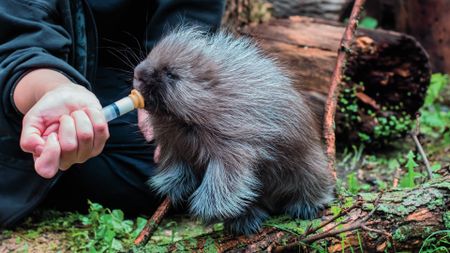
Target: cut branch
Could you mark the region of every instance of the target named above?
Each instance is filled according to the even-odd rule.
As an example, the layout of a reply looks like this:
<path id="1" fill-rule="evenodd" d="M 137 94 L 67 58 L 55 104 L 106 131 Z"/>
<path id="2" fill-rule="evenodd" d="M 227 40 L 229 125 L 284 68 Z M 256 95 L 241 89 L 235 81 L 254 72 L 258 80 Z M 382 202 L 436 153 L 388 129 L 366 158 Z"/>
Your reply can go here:
<path id="1" fill-rule="evenodd" d="M 339 94 L 339 86 L 341 83 L 345 66 L 345 61 L 347 54 L 350 50 L 358 20 L 361 10 L 364 4 L 365 0 L 356 0 L 353 7 L 349 22 L 344 32 L 344 35 L 341 41 L 336 63 L 332 77 L 331 84 L 329 88 L 325 109 L 324 122 L 324 136 L 326 143 L 326 150 L 328 161 L 328 168 L 336 178 L 335 157 L 336 150 L 335 145 L 335 117 L 337 101 L 337 98 Z"/>
<path id="2" fill-rule="evenodd" d="M 142 247 L 140 246 L 145 246 L 151 237 L 161 221 L 169 209 L 171 204 L 170 205 L 170 200 L 167 196 L 162 203 L 160 205 L 153 215 L 147 222 L 145 226 L 136 239 L 135 238 L 134 244 L 137 246 Z"/>

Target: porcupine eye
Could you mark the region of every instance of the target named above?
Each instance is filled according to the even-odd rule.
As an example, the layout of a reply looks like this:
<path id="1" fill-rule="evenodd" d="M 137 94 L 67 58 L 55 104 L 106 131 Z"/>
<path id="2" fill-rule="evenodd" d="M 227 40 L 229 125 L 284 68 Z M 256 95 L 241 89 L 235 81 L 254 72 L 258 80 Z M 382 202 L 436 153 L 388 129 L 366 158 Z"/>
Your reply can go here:
<path id="1" fill-rule="evenodd" d="M 164 68 L 164 72 L 166 77 L 167 77 L 167 79 L 171 81 L 175 81 L 178 80 L 178 76 L 171 70 L 167 68 Z"/>

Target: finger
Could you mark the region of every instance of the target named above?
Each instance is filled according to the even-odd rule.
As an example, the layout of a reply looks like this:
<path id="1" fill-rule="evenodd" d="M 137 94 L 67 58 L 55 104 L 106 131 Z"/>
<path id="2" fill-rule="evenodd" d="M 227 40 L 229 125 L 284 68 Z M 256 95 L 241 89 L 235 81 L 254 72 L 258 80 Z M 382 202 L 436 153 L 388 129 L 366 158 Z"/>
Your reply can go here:
<path id="1" fill-rule="evenodd" d="M 69 168 L 73 164 L 77 161 L 77 155 L 78 143 L 76 131 L 75 123 L 73 118 L 67 115 L 63 115 L 60 119 L 59 124 L 60 125 L 58 133 L 60 148 L 61 146 L 61 156 L 60 169 L 65 170 Z"/>
<path id="2" fill-rule="evenodd" d="M 148 112 L 142 109 L 138 109 L 138 125 L 141 131 L 145 138 L 148 142 L 152 141 L 154 137 L 153 133 L 153 129 L 150 123 L 150 120 Z"/>
<path id="3" fill-rule="evenodd" d="M 94 134 L 93 149 L 91 155 L 95 156 L 99 155 L 102 151 L 106 142 L 109 137 L 109 132 L 108 125 L 106 121 L 105 117 L 102 111 L 96 108 L 88 108 L 84 110 L 87 114 L 92 124 Z"/>
<path id="4" fill-rule="evenodd" d="M 41 136 L 43 129 L 43 123 L 39 119 L 35 117 L 25 116 L 23 120 L 22 132 L 20 139 L 20 146 L 23 151 L 30 153 L 34 153 L 37 147 L 44 146 L 45 142 Z"/>
<path id="5" fill-rule="evenodd" d="M 35 169 L 37 173 L 41 176 L 45 178 L 52 178 L 57 172 L 59 168 L 60 160 L 60 154 L 61 152 L 56 133 L 51 133 L 48 137 L 43 149 L 41 155 L 35 159 Z"/>
<path id="6" fill-rule="evenodd" d="M 44 139 L 49 135 L 54 132 L 57 133 L 59 128 L 59 122 L 56 122 L 52 124 L 47 127 L 43 133 L 42 136 Z"/>
<path id="7" fill-rule="evenodd" d="M 83 162 L 87 160 L 87 159 L 91 157 L 91 153 L 93 149 L 93 142 L 94 136 L 92 124 L 87 115 L 84 111 L 80 110 L 74 111 L 71 115 L 74 120 L 75 124 L 77 139 L 78 146 L 77 153 L 77 162 Z"/>

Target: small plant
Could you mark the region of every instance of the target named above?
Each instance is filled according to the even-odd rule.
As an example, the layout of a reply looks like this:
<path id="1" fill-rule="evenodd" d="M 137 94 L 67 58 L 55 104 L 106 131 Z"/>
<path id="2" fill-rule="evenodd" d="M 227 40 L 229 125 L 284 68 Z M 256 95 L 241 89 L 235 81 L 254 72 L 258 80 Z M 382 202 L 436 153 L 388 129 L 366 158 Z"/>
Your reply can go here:
<path id="1" fill-rule="evenodd" d="M 356 172 L 351 172 L 347 177 L 348 190 L 353 194 L 355 194 L 359 192 L 361 188 L 361 187 L 358 181 L 356 174 Z"/>
<path id="2" fill-rule="evenodd" d="M 450 230 L 440 230 L 442 231 L 437 231 L 428 236 L 424 241 L 420 249 L 419 253 L 447 253 L 449 252 L 450 244 Z"/>
<path id="3" fill-rule="evenodd" d="M 378 24 L 378 21 L 374 18 L 369 16 L 365 16 L 359 23 L 359 27 L 367 29 L 373 29 L 377 28 Z"/>
<path id="4" fill-rule="evenodd" d="M 407 172 L 403 178 L 401 178 L 399 185 L 403 188 L 411 188 L 415 187 L 415 179 L 416 177 L 420 177 L 420 173 L 415 172 L 414 169 L 419 165 L 414 161 L 415 156 L 413 152 L 411 151 L 410 150 L 407 156 L 407 161 L 405 167 L 406 167 L 408 171 Z"/>
<path id="5" fill-rule="evenodd" d="M 430 84 L 425 101 L 424 106 L 421 111 L 421 116 L 420 120 L 421 124 L 421 133 L 428 135 L 434 138 L 441 138 L 445 140 L 447 144 L 450 144 L 450 135 L 447 130 L 450 125 L 450 111 L 438 103 L 443 90 L 450 81 L 449 75 L 443 75 L 438 73 L 432 75 Z"/>
<path id="6" fill-rule="evenodd" d="M 75 235 L 75 237 L 82 236 L 84 238 L 88 237 L 89 239 L 84 247 L 84 249 L 90 252 L 113 252 L 122 251 L 132 245 L 132 241 L 138 234 L 146 223 L 146 219 L 140 218 L 136 219 L 136 226 L 133 221 L 124 219 L 124 213 L 120 210 L 111 210 L 107 208 L 103 208 L 100 204 L 89 202 L 90 206 L 89 213 L 87 216 L 82 216 L 80 219 L 83 225 L 93 228 L 87 233 Z"/>
<path id="7" fill-rule="evenodd" d="M 398 119 L 395 115 L 392 115 L 388 117 L 377 117 L 376 120 L 378 124 L 374 128 L 374 134 L 375 138 L 392 137 L 400 137 L 411 129 L 412 121 L 410 116 L 406 115 Z"/>
<path id="8" fill-rule="evenodd" d="M 424 104 L 426 106 L 430 106 L 434 104 L 435 104 L 435 102 L 439 100 L 440 96 L 441 93 L 447 84 L 450 83 L 450 79 L 449 75 L 438 73 L 434 73 L 436 74 L 433 74 L 430 81 L 430 85 L 427 91 L 427 93 Z"/>

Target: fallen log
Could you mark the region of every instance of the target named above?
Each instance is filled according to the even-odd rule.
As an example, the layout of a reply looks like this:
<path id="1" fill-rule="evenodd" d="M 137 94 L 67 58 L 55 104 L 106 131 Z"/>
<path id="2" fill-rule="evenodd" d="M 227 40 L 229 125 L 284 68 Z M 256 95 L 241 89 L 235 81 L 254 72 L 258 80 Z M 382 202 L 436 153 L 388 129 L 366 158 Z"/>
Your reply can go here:
<path id="1" fill-rule="evenodd" d="M 282 225 L 278 219 L 275 223 L 277 227 L 270 227 L 270 221 L 265 229 L 259 234 L 250 236 L 231 237 L 219 232 L 203 235 L 199 237 L 181 241 L 158 248 L 162 250 L 172 252 L 176 251 L 195 252 L 299 252 L 299 248 L 306 250 L 319 248 L 329 252 L 342 252 L 351 250 L 365 252 L 394 252 L 402 250 L 416 250 L 420 248 L 424 240 L 434 232 L 450 228 L 450 215 L 449 211 L 450 203 L 450 175 L 447 167 L 445 176 L 413 189 L 397 189 L 382 193 L 362 193 L 357 196 L 343 198 L 348 208 L 332 206 L 321 220 L 305 221 L 296 221 L 295 226 Z M 333 214 L 330 210 L 342 208 L 337 214 Z"/>
<path id="2" fill-rule="evenodd" d="M 347 60 L 343 90 L 338 102 L 337 123 L 337 133 L 338 141 L 360 141 L 370 144 L 383 144 L 402 137 L 410 131 L 415 114 L 422 105 L 429 82 L 431 73 L 428 55 L 417 41 L 413 38 L 404 34 L 388 31 L 358 29 L 355 42 L 352 46 Z M 240 30 L 240 34 L 253 37 L 267 53 L 277 58 L 292 76 L 296 88 L 305 92 L 308 100 L 321 121 L 323 117 L 323 110 L 334 65 L 336 61 L 336 53 L 340 47 L 339 42 L 344 30 L 344 26 L 326 21 L 303 17 L 292 17 L 288 19 L 275 19 L 265 23 L 247 26 Z"/>

